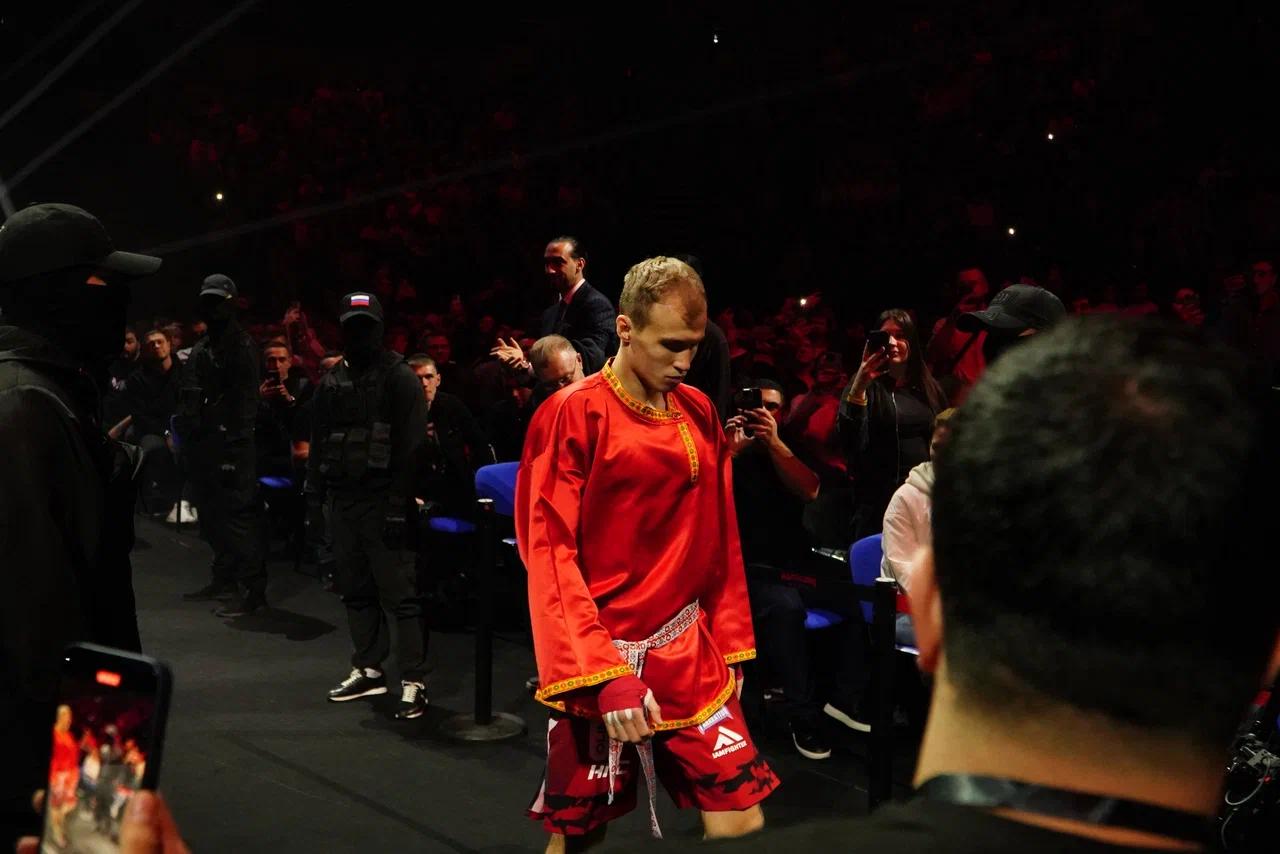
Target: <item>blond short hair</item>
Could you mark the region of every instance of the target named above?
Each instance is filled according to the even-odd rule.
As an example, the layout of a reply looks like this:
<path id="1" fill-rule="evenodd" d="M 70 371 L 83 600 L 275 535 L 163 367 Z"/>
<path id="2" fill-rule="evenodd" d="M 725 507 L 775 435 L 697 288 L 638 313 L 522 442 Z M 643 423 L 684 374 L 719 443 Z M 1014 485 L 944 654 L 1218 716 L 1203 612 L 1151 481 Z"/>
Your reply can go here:
<path id="1" fill-rule="evenodd" d="M 660 302 L 670 293 L 680 290 L 686 299 L 687 317 L 706 311 L 707 304 L 704 285 L 697 272 L 689 265 L 675 258 L 658 256 L 637 263 L 625 275 L 623 288 L 619 301 L 620 313 L 627 316 L 638 330 L 647 324 L 651 307 Z"/>

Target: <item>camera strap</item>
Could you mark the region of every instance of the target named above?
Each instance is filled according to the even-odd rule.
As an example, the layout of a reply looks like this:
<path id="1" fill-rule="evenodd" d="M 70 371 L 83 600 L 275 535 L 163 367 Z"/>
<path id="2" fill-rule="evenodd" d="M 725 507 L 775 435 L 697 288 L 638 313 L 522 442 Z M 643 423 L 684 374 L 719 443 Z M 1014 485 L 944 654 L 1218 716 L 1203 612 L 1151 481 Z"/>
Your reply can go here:
<path id="1" fill-rule="evenodd" d="M 1205 816 L 1134 801 L 1032 784 L 1006 778 L 963 774 L 943 774 L 931 778 L 918 787 L 916 795 L 930 800 L 988 809 L 1005 808 L 1043 816 L 1150 833 L 1183 841 L 1206 845 L 1213 836 L 1213 821 Z"/>

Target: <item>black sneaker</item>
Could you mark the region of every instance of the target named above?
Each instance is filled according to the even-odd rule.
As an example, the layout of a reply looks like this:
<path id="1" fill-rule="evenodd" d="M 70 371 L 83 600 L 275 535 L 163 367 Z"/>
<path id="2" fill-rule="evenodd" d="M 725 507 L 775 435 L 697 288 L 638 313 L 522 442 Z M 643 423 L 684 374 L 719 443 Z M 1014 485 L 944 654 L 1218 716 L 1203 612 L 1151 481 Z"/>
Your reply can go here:
<path id="1" fill-rule="evenodd" d="M 795 721 L 791 726 L 791 732 L 793 744 L 799 753 L 807 759 L 818 760 L 829 758 L 832 752 L 828 742 L 822 735 L 820 728 L 812 724 Z"/>
<path id="2" fill-rule="evenodd" d="M 186 601 L 203 601 L 228 600 L 235 596 L 236 590 L 234 583 L 221 583 L 215 581 L 196 591 L 183 594 L 182 598 Z"/>
<path id="3" fill-rule="evenodd" d="M 222 618 L 232 618 L 250 615 L 266 609 L 265 598 L 262 593 L 251 593 L 243 595 L 235 593 L 228 602 L 214 612 L 215 616 Z"/>
<path id="4" fill-rule="evenodd" d="M 348 677 L 337 686 L 328 692 L 328 699 L 332 702 L 344 702 L 367 696 L 379 695 L 387 693 L 385 675 L 379 672 L 354 668 Z M 369 675 L 370 672 L 377 673 L 376 677 Z"/>
<path id="5" fill-rule="evenodd" d="M 396 720 L 407 720 L 421 717 L 425 712 L 428 701 L 425 692 L 425 684 L 421 682 L 409 681 L 402 681 L 402 695 L 396 712 L 394 716 Z"/>

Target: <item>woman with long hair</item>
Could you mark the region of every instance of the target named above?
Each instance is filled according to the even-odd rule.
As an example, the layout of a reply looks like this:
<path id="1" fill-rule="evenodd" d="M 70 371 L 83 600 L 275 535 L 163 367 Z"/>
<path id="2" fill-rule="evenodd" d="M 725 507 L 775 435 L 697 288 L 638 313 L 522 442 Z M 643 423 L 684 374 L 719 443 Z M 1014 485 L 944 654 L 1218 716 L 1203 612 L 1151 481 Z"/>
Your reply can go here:
<path id="1" fill-rule="evenodd" d="M 914 320 L 906 310 L 891 309 L 880 314 L 875 328 L 888 334 L 888 344 L 882 348 L 865 345 L 859 369 L 842 394 L 839 424 L 855 495 L 854 531 L 856 540 L 880 532 L 887 503 L 913 467 L 929 459 L 929 447 L 934 416 L 947 407 L 946 396 L 926 364 Z"/>

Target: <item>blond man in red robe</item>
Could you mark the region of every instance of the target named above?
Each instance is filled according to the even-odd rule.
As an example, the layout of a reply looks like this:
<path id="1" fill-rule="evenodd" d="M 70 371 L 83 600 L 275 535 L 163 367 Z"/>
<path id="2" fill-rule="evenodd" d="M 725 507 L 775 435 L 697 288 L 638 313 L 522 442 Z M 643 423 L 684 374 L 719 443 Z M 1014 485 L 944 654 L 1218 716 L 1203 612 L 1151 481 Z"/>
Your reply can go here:
<path id="1" fill-rule="evenodd" d="M 714 407 L 703 393 L 682 383 L 706 328 L 707 311 L 704 287 L 695 270 L 677 259 L 658 257 L 638 263 L 625 277 L 617 326 L 620 350 L 600 372 L 559 391 L 539 408 L 528 431 L 517 485 L 516 526 L 520 552 L 528 570 L 530 607 L 540 683 L 537 699 L 553 709 L 548 728 L 548 758 L 543 784 L 528 813 L 553 834 L 547 851 L 583 850 L 603 838 L 606 823 L 634 808 L 640 777 L 645 779 L 653 835 L 660 835 L 654 810 L 655 780 L 659 778 L 679 807 L 700 809 L 707 838 L 743 835 L 764 826 L 760 803 L 779 782 L 750 739 L 738 702 L 741 663 L 756 656 L 734 506 L 728 446 Z"/>

